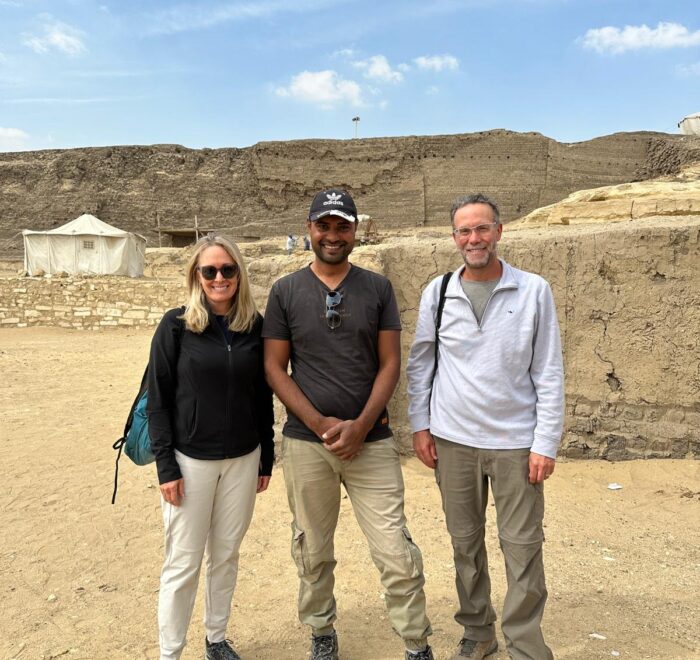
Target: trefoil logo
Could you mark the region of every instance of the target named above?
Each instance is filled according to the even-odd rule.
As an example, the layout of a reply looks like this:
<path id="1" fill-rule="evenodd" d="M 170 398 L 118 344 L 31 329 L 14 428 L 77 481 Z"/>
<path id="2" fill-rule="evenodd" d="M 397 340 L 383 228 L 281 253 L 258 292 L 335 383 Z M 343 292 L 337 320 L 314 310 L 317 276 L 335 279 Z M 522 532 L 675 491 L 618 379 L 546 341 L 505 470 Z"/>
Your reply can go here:
<path id="1" fill-rule="evenodd" d="M 343 205 L 342 198 L 342 194 L 334 193 L 328 193 L 327 195 L 328 201 L 323 202 L 323 205 Z"/>

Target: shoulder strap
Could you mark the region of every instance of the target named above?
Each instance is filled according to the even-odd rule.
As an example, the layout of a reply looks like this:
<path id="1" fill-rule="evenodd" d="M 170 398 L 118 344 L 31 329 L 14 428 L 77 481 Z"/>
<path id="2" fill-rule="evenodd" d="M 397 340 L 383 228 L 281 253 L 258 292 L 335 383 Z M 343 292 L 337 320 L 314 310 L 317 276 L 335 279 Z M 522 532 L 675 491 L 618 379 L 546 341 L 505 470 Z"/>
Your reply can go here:
<path id="1" fill-rule="evenodd" d="M 449 272 L 444 274 L 441 283 L 439 295 L 438 305 L 436 313 L 435 328 L 435 339 L 434 343 L 435 349 L 433 379 L 437 370 L 438 356 L 439 334 L 446 297 L 446 290 L 450 279 L 453 273 Z"/>
<path id="2" fill-rule="evenodd" d="M 437 371 L 438 366 L 439 344 L 439 331 L 441 324 L 446 295 L 446 289 L 453 272 L 448 272 L 443 275 L 441 283 L 438 302 L 438 306 L 436 311 L 435 328 L 434 353 L 434 366 L 431 381 L 431 394 L 428 401 L 432 398 L 432 387 Z"/>

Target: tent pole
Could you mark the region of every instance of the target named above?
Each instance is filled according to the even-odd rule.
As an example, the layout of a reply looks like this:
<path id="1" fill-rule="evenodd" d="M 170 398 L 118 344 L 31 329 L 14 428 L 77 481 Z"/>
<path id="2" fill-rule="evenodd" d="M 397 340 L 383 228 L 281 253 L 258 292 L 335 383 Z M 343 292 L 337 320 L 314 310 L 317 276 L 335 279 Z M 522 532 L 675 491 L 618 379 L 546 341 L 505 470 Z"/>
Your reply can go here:
<path id="1" fill-rule="evenodd" d="M 195 215 L 195 233 L 196 241 L 200 240 L 199 239 L 198 224 L 198 218 L 196 213 Z"/>
<path id="2" fill-rule="evenodd" d="M 157 227 L 159 243 L 159 248 L 162 247 L 162 236 L 160 222 L 160 215 L 159 211 L 156 211 Z"/>

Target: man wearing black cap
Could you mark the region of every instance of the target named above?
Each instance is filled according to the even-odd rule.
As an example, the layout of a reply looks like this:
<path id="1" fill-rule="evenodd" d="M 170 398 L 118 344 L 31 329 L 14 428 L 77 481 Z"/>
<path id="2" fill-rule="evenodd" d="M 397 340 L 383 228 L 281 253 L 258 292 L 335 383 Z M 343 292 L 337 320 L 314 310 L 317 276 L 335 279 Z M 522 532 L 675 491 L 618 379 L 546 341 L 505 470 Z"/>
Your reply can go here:
<path id="1" fill-rule="evenodd" d="M 300 577 L 299 618 L 312 629 L 311 660 L 337 660 L 338 642 L 334 627 L 336 608 L 334 596 L 334 537 L 343 483 L 386 591 L 386 603 L 393 627 L 404 640 L 407 660 L 433 660 L 427 638 L 431 631 L 425 610 L 424 580 L 421 553 L 409 534 L 404 513 L 404 487 L 398 453 L 390 428 L 386 406 L 396 387 L 400 369 L 400 316 L 391 284 L 385 277 L 351 264 L 348 259 L 355 242 L 357 211 L 352 197 L 344 190 L 332 189 L 319 192 L 312 202 L 307 227 L 315 257 L 311 265 L 280 279 L 271 288 L 265 315 L 265 368 L 269 384 L 287 409 L 281 458 L 293 521 L 292 553 Z M 292 375 L 286 371 L 291 358 Z"/>

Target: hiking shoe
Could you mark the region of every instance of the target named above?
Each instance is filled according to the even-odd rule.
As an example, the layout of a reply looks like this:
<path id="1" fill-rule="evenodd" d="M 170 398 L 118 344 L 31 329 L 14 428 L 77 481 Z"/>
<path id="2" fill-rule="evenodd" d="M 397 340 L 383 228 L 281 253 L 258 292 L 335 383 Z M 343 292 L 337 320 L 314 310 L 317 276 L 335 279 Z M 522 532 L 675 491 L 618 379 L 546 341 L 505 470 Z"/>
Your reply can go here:
<path id="1" fill-rule="evenodd" d="M 427 646 L 425 649 L 417 651 L 412 651 L 407 649 L 405 652 L 405 660 L 434 660 L 434 658 L 431 647 Z"/>
<path id="2" fill-rule="evenodd" d="M 465 658 L 469 658 L 473 660 L 480 660 L 494 653 L 498 650 L 498 644 L 496 639 L 485 641 L 477 641 L 464 638 L 460 640 L 457 652 L 452 656 L 450 660 L 461 660 Z"/>
<path id="3" fill-rule="evenodd" d="M 229 640 L 225 640 L 220 642 L 210 643 L 205 637 L 205 660 L 242 660 L 238 654 L 230 645 Z"/>
<path id="4" fill-rule="evenodd" d="M 338 660 L 338 639 L 335 631 L 327 635 L 318 636 L 312 635 L 312 641 L 309 660 Z"/>

